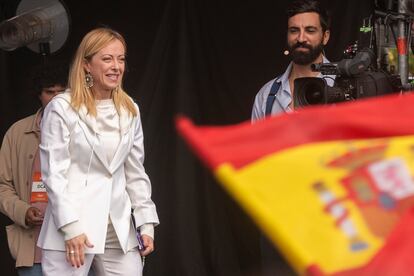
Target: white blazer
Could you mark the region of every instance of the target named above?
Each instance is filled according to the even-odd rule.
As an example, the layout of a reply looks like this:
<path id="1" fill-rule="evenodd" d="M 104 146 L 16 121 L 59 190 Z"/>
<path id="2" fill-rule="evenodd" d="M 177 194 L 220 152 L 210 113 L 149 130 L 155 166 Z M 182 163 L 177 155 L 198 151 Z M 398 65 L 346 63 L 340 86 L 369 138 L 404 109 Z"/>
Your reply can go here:
<path id="1" fill-rule="evenodd" d="M 77 112 L 70 106 L 70 92 L 55 97 L 45 108 L 42 121 L 40 152 L 42 178 L 48 191 L 49 202 L 38 241 L 38 246 L 44 249 L 65 251 L 65 246 L 63 234 L 59 229 L 67 224 L 77 221 L 94 247 L 86 249 L 86 253 L 102 254 L 104 251 L 109 215 L 124 253 L 138 244 L 131 223 L 131 210 L 132 208 L 137 227 L 147 223 L 159 224 L 155 206 L 151 198 L 151 184 L 143 166 L 144 157 L 143 134 L 139 115 L 135 117 L 130 116 L 126 111 L 121 111 L 120 118 L 121 139 L 113 159 L 109 164 L 106 158 L 105 148 L 99 143 L 95 117 L 88 115 L 85 106 Z"/>

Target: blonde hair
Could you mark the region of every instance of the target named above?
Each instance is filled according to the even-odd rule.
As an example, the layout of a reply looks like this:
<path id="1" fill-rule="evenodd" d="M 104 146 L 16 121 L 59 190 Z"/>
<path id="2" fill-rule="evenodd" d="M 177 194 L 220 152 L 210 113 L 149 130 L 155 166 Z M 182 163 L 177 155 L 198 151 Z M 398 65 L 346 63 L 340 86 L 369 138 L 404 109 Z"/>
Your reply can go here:
<path id="1" fill-rule="evenodd" d="M 97 28 L 86 34 L 82 40 L 77 50 L 70 69 L 68 81 L 68 85 L 71 90 L 71 105 L 78 111 L 83 104 L 86 108 L 88 113 L 96 117 L 97 114 L 94 94 L 85 85 L 85 75 L 86 73 L 84 69 L 85 60 L 90 61 L 95 54 L 114 40 L 119 40 L 123 45 L 126 53 L 126 43 L 121 34 L 109 28 Z M 119 115 L 121 108 L 123 108 L 135 117 L 137 114 L 137 110 L 132 100 L 123 89 L 121 84 L 112 91 L 112 97 L 116 109 Z"/>

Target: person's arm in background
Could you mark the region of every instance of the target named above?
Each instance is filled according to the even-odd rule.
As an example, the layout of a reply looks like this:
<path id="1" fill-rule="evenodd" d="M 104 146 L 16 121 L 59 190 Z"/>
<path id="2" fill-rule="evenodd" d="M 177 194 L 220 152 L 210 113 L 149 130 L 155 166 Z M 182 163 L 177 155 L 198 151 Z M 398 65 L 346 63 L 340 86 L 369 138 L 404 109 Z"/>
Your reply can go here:
<path id="1" fill-rule="evenodd" d="M 19 225 L 23 227 L 28 228 L 30 225 L 29 221 L 26 220 L 26 215 L 31 207 L 27 202 L 23 201 L 17 193 L 14 185 L 15 185 L 13 177 L 12 164 L 12 157 L 13 159 L 12 149 L 14 146 L 14 142 L 12 138 L 13 125 L 7 132 L 4 137 L 2 145 L 0 151 L 0 211 L 7 216 L 12 220 Z"/>

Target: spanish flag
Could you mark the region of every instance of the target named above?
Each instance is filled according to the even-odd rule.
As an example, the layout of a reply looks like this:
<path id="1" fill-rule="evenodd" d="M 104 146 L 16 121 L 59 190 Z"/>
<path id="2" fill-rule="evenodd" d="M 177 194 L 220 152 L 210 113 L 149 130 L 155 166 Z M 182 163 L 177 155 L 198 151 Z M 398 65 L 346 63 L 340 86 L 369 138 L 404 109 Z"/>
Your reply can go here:
<path id="1" fill-rule="evenodd" d="M 406 276 L 414 274 L 414 94 L 404 94 L 340 104 L 333 106 L 310 107 L 296 112 L 265 119 L 253 124 L 249 122 L 228 126 L 195 126 L 186 118 L 177 118 L 177 129 L 194 151 L 213 172 L 223 186 L 240 204 L 278 248 L 299 275 Z"/>

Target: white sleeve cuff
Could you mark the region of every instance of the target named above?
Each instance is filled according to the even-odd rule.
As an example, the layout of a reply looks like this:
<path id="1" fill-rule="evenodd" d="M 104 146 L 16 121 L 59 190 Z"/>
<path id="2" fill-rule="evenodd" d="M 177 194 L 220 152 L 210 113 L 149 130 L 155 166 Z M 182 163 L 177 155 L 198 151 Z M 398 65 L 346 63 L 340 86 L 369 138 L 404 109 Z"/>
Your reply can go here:
<path id="1" fill-rule="evenodd" d="M 73 222 L 68 224 L 67 224 L 61 227 L 60 230 L 63 232 L 64 236 L 64 240 L 66 241 L 71 239 L 82 234 L 83 232 L 80 222 L 76 221 Z"/>
<path id="2" fill-rule="evenodd" d="M 148 224 L 144 224 L 140 226 L 140 232 L 142 236 L 144 234 L 150 236 L 154 241 L 154 225 L 151 223 L 146 223 Z"/>

